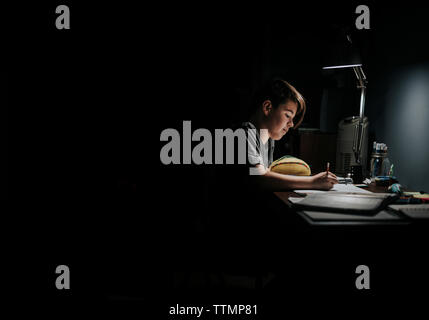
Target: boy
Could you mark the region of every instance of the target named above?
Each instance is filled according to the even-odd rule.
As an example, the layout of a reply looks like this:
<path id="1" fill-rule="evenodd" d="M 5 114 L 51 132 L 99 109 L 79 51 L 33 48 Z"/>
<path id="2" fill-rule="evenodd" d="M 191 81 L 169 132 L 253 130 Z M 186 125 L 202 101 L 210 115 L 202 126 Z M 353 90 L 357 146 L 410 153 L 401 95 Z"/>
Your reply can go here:
<path id="1" fill-rule="evenodd" d="M 334 184 L 338 183 L 337 177 L 329 171 L 319 173 L 313 176 L 300 176 L 286 175 L 273 172 L 268 169 L 273 160 L 274 141 L 279 140 L 287 133 L 290 128 L 297 128 L 302 122 L 306 109 L 306 105 L 302 96 L 294 87 L 284 80 L 276 79 L 268 84 L 259 94 L 256 98 L 255 109 L 250 118 L 250 121 L 242 124 L 243 128 L 247 131 L 248 143 L 248 162 L 251 167 L 250 172 L 252 182 L 263 190 L 270 191 L 275 191 L 297 189 L 318 189 L 327 190 L 331 189 Z"/>

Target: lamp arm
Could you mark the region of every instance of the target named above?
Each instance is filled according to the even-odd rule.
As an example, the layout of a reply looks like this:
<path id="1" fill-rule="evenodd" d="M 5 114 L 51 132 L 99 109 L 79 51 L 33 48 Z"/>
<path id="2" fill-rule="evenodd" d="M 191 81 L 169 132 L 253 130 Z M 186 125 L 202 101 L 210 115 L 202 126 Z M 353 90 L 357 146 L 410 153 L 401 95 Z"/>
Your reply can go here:
<path id="1" fill-rule="evenodd" d="M 353 69 L 358 81 L 357 88 L 361 89 L 360 107 L 359 124 L 355 128 L 355 132 L 353 146 L 353 150 L 355 155 L 355 159 L 357 163 L 361 164 L 361 152 L 364 133 L 364 123 L 363 125 L 364 117 L 364 112 L 366 92 L 366 86 L 367 80 L 365 75 L 361 66 L 356 66 L 358 67 L 353 67 Z"/>

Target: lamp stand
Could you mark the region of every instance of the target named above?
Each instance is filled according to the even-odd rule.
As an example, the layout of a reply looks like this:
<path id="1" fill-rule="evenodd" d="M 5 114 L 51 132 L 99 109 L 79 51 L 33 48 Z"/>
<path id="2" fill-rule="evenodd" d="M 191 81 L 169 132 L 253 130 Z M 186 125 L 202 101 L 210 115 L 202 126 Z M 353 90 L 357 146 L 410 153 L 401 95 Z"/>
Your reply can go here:
<path id="1" fill-rule="evenodd" d="M 362 144 L 364 133 L 365 128 L 364 127 L 364 111 L 365 103 L 366 89 L 367 79 L 365 75 L 361 66 L 354 66 L 353 69 L 358 81 L 357 88 L 361 90 L 360 107 L 359 122 L 355 127 L 354 137 L 353 144 L 353 150 L 355 157 L 355 161 L 359 164 L 361 164 L 361 156 Z"/>

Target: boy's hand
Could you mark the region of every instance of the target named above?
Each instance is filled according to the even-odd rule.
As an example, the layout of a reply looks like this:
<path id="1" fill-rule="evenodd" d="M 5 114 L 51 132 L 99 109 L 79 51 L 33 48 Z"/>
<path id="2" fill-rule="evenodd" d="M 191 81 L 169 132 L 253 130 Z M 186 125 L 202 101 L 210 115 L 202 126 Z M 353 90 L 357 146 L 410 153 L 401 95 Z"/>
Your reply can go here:
<path id="1" fill-rule="evenodd" d="M 317 189 L 326 190 L 330 190 L 333 186 L 333 185 L 338 183 L 338 180 L 336 175 L 330 172 L 327 173 L 326 171 L 319 173 L 311 177 L 312 179 L 312 184 L 313 188 Z"/>

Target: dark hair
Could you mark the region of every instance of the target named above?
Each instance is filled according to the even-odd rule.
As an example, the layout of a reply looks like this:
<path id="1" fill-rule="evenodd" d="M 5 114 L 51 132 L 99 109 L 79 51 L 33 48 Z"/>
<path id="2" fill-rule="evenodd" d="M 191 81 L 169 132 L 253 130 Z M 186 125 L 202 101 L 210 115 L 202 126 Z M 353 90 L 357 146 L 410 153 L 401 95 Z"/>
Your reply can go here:
<path id="1" fill-rule="evenodd" d="M 254 101 L 252 111 L 254 112 L 261 106 L 264 101 L 269 100 L 271 101 L 273 108 L 277 108 L 281 104 L 290 101 L 297 103 L 297 111 L 295 117 L 295 123 L 294 128 L 296 128 L 302 123 L 306 109 L 306 104 L 304 99 L 300 93 L 290 84 L 286 81 L 278 78 L 270 81 L 266 84 L 258 91 L 254 97 Z"/>

